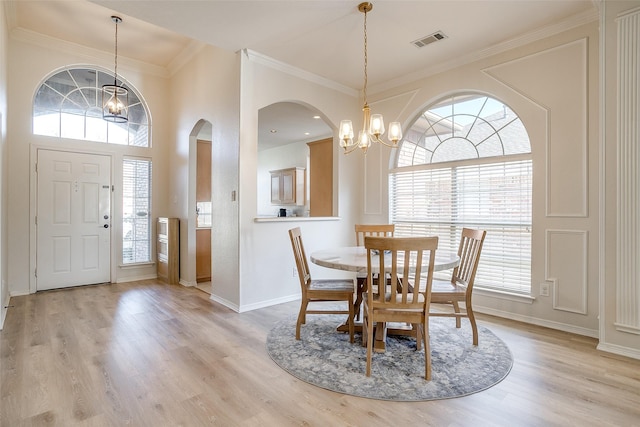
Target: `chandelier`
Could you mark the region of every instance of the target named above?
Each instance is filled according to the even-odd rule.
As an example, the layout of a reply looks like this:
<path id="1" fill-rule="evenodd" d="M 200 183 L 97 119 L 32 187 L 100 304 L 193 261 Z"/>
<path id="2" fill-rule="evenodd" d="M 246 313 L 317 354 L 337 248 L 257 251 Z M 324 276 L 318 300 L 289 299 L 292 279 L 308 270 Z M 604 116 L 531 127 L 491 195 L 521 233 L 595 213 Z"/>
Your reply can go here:
<path id="1" fill-rule="evenodd" d="M 372 3 L 366 2 L 358 4 L 358 10 L 364 14 L 364 79 L 363 94 L 364 102 L 363 111 L 364 115 L 363 120 L 363 128 L 359 132 L 357 141 L 353 140 L 354 132 L 351 120 L 342 120 L 339 129 L 340 146 L 344 149 L 344 154 L 349 154 L 357 148 L 361 148 L 365 155 L 372 141 L 393 148 L 397 147 L 397 143 L 402 137 L 402 132 L 400 122 L 392 122 L 389 126 L 389 132 L 387 136 L 389 143 L 386 142 L 381 138 L 385 131 L 383 116 L 380 114 L 371 114 L 371 110 L 367 102 L 367 83 L 368 79 L 367 68 L 368 63 L 367 48 L 367 13 L 373 9 Z"/>
<path id="2" fill-rule="evenodd" d="M 114 79 L 113 85 L 102 85 L 102 99 L 103 119 L 111 122 L 120 123 L 124 123 L 128 121 L 128 89 L 122 85 L 118 85 L 117 66 L 118 24 L 122 22 L 121 18 L 117 16 L 111 16 L 112 21 L 114 22 L 116 27 L 115 32 L 115 56 Z"/>

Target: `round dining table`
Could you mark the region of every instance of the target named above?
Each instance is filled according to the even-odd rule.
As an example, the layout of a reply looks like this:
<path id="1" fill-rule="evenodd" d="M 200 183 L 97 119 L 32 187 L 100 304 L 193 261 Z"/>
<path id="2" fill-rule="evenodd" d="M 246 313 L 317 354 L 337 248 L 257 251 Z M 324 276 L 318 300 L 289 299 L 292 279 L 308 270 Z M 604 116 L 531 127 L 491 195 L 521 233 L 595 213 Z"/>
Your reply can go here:
<path id="1" fill-rule="evenodd" d="M 367 274 L 367 252 L 364 246 L 355 246 L 353 247 L 341 247 L 319 250 L 311 253 L 310 258 L 313 263 L 323 267 L 363 274 Z M 389 328 L 385 324 L 383 328 L 376 328 L 374 343 L 374 351 L 379 352 L 385 352 L 387 334 L 406 335 L 413 335 L 414 333 L 410 327 L 400 325 L 399 327 Z M 434 262 L 434 271 L 439 271 L 451 269 L 455 267 L 459 264 L 460 259 L 458 255 L 454 253 L 443 251 L 437 251 Z M 358 287 L 354 304 L 355 312 L 359 313 L 363 293 L 366 289 Z M 379 263 L 377 260 L 378 255 L 374 255 L 372 259 L 372 273 L 378 273 Z M 355 319 L 347 319 L 347 322 L 353 321 L 356 332 L 362 332 L 362 324 L 355 323 Z M 338 331 L 343 332 L 348 331 L 348 323 L 345 323 L 337 327 Z M 390 254 L 384 254 L 390 259 L 385 261 L 385 265 L 391 266 L 391 258 Z"/>
<path id="2" fill-rule="evenodd" d="M 311 261 L 315 264 L 323 267 L 366 274 L 367 270 L 367 253 L 365 247 L 361 246 L 353 247 L 340 247 L 321 250 L 313 252 L 310 256 Z M 457 254 L 443 251 L 436 251 L 436 255 L 434 265 L 434 271 L 438 271 L 450 269 L 456 267 L 459 262 L 459 258 Z M 372 268 L 376 268 L 379 262 L 373 262 Z M 390 259 L 386 264 L 390 266 Z M 375 255 L 372 261 L 375 261 L 376 257 Z M 375 269 L 373 273 L 378 273 Z"/>

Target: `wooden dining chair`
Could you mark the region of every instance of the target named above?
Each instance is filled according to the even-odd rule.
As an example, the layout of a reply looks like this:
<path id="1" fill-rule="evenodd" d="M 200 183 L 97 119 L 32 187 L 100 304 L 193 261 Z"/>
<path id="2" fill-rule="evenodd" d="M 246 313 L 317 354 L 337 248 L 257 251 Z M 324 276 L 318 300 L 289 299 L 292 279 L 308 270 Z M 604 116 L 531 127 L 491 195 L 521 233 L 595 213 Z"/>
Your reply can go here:
<path id="1" fill-rule="evenodd" d="M 355 224 L 356 246 L 364 246 L 364 238 L 373 236 L 378 237 L 394 237 L 395 225 L 393 224 Z M 360 308 L 362 301 L 362 295 L 365 289 L 366 273 L 358 273 L 356 277 L 356 300 L 355 304 L 356 314 L 356 319 L 360 320 Z"/>
<path id="2" fill-rule="evenodd" d="M 431 361 L 428 326 L 428 321 L 435 257 L 438 241 L 438 237 L 407 237 L 403 238 L 387 237 L 365 237 L 364 244 L 367 251 L 367 281 L 372 284 L 367 291 L 364 299 L 363 342 L 367 347 L 366 375 L 371 376 L 372 357 L 374 340 L 374 326 L 383 327 L 388 322 L 401 322 L 412 324 L 419 333 L 416 338 L 416 349 L 420 349 L 420 340 L 424 343 L 425 363 L 425 380 L 431 380 Z M 390 281 L 380 281 L 375 286 L 374 277 L 377 272 L 387 272 Z M 384 255 L 386 251 L 390 251 L 389 258 Z"/>
<path id="3" fill-rule="evenodd" d="M 461 317 L 468 317 L 471 324 L 473 335 L 473 345 L 478 346 L 478 332 L 472 305 L 472 294 L 475 277 L 485 237 L 487 231 L 463 228 L 458 251 L 460 262 L 458 266 L 454 268 L 450 281 L 433 279 L 431 302 L 439 304 L 449 304 L 453 305 L 453 311 L 437 312 L 431 312 L 430 316 L 456 317 L 456 328 L 461 328 Z M 460 302 L 465 302 L 465 310 L 460 310 Z"/>
<path id="4" fill-rule="evenodd" d="M 348 314 L 348 319 L 350 342 L 354 343 L 354 306 L 353 302 L 354 292 L 354 284 L 352 279 L 314 279 L 312 280 L 302 239 L 300 227 L 297 227 L 289 230 L 289 234 L 292 246 L 302 293 L 301 305 L 296 325 L 296 339 L 300 341 L 300 333 L 301 325 L 306 323 L 306 314 Z M 310 310 L 308 307 L 309 303 L 322 302 L 335 302 L 338 301 L 346 301 L 348 306 L 347 310 L 328 309 L 329 310 Z"/>
<path id="5" fill-rule="evenodd" d="M 364 246 L 364 237 L 394 237 L 395 225 L 393 224 L 355 224 L 356 246 Z"/>

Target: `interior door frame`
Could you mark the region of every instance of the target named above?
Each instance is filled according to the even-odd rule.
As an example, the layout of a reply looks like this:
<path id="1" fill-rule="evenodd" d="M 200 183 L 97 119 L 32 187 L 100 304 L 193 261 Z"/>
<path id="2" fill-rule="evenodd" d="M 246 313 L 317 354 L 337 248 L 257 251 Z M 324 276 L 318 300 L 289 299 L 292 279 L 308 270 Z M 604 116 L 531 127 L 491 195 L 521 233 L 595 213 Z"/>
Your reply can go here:
<path id="1" fill-rule="evenodd" d="M 38 157 L 38 151 L 43 150 L 65 152 L 80 154 L 95 155 L 101 155 L 109 158 L 112 189 L 110 193 L 110 216 L 112 220 L 110 230 L 110 264 L 109 269 L 111 282 L 115 276 L 115 255 L 114 232 L 120 218 L 114 218 L 114 193 L 113 189 L 114 181 L 114 153 L 105 151 L 95 150 L 76 149 L 69 147 L 55 145 L 41 144 L 31 144 L 30 151 L 29 166 L 30 170 L 29 195 L 29 293 L 34 294 L 37 290 L 37 281 L 35 273 L 37 265 L 37 246 L 36 225 L 35 221 L 37 210 L 37 180 L 36 165 Z"/>

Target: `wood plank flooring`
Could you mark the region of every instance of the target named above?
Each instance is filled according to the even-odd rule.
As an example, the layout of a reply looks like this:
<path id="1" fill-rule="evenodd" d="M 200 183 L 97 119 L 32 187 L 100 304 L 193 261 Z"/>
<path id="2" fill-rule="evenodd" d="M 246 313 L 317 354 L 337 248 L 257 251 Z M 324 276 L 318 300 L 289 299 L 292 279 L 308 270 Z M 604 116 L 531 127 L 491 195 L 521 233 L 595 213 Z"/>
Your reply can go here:
<path id="1" fill-rule="evenodd" d="M 515 360 L 511 373 L 499 384 L 483 392 L 461 398 L 428 402 L 384 402 L 337 394 L 297 380 L 272 362 L 265 350 L 266 336 L 274 322 L 298 311 L 299 305 L 295 302 L 239 314 L 209 300 L 207 294 L 196 289 L 162 284 L 154 281 L 81 287 L 13 298 L 0 340 L 0 426 L 298 426 L 640 426 L 640 361 L 595 351 L 596 340 L 483 315 L 478 320 L 509 344 Z"/>

